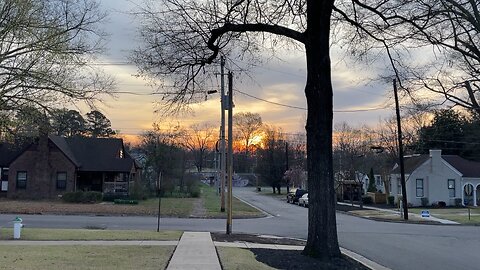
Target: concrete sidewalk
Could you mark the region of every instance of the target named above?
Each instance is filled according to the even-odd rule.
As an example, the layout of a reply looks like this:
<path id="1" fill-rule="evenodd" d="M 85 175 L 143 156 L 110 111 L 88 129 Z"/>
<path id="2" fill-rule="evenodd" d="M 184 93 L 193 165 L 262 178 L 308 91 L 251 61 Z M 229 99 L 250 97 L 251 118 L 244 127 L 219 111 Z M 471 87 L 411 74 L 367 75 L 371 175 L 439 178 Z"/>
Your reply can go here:
<path id="1" fill-rule="evenodd" d="M 37 240 L 33 241 L 23 240 L 0 240 L 0 246 L 62 246 L 60 245 L 69 246 L 78 245 L 93 246 L 177 246 L 166 270 L 222 270 L 215 247 L 234 247 L 251 249 L 254 248 L 284 250 L 303 250 L 304 246 L 269 244 L 261 244 L 245 242 L 213 242 L 209 232 L 184 232 L 180 241 L 161 241 L 113 240 L 67 241 L 45 241 Z M 343 254 L 361 263 L 370 269 L 379 270 L 386 270 L 387 268 L 351 251 L 340 248 Z"/>
<path id="2" fill-rule="evenodd" d="M 184 270 L 201 270 L 205 269 L 214 270 L 222 270 L 213 241 L 209 232 L 184 232 L 170 261 L 167 267 L 167 270 L 181 269 Z"/>

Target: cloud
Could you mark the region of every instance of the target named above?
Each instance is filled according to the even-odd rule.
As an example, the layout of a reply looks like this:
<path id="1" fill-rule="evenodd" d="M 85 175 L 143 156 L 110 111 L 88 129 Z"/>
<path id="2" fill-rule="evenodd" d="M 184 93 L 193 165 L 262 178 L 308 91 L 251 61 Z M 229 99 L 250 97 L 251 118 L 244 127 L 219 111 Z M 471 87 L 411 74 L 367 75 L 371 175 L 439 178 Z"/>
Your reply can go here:
<path id="1" fill-rule="evenodd" d="M 283 59 L 273 58 L 250 69 L 249 74 L 241 74 L 235 70 L 234 88 L 258 99 L 236 92 L 234 99 L 236 106 L 234 112 L 250 112 L 259 113 L 265 122 L 282 127 L 284 131 L 289 132 L 304 131 L 305 111 L 287 106 L 306 108 L 306 101 L 304 91 L 306 79 L 306 65 L 304 52 L 298 51 L 279 51 L 277 56 Z M 107 106 L 101 106 L 102 110 L 111 121 L 113 129 L 119 129 L 124 133 L 139 133 L 143 130 L 151 128 L 152 122 L 157 121 L 179 123 L 186 126 L 207 121 L 220 125 L 220 103 L 218 94 L 209 96 L 207 101 L 192 106 L 193 114 L 179 116 L 172 118 L 165 118 L 154 113 L 155 103 L 160 97 L 153 95 L 142 96 L 131 94 L 118 94 L 117 99 L 106 99 Z M 145 80 L 131 76 L 137 72 L 136 66 L 125 65 L 130 51 L 138 46 L 135 28 L 137 24 L 127 12 L 131 10 L 142 1 L 114 0 L 103 0 L 99 3 L 110 12 L 110 22 L 103 25 L 111 35 L 108 43 L 107 54 L 100 58 L 99 62 L 113 64 L 104 66 L 105 71 L 117 78 L 119 92 L 131 92 L 139 94 L 146 94 L 151 93 L 155 90 L 146 84 Z M 388 87 L 384 85 L 374 84 L 366 84 L 376 71 L 376 69 L 350 65 L 343 61 L 334 62 L 332 70 L 332 77 L 334 89 L 334 106 L 336 110 L 366 109 L 385 104 L 388 100 L 385 94 Z M 334 121 L 346 121 L 352 123 L 378 123 L 378 118 L 389 114 L 389 109 L 371 111 L 351 113 L 334 113 Z M 236 60 L 236 65 L 241 67 L 247 64 Z M 276 105 L 262 100 L 283 104 L 288 106 Z M 237 68 L 230 63 L 229 69 Z M 333 59 L 339 58 L 333 55 Z"/>

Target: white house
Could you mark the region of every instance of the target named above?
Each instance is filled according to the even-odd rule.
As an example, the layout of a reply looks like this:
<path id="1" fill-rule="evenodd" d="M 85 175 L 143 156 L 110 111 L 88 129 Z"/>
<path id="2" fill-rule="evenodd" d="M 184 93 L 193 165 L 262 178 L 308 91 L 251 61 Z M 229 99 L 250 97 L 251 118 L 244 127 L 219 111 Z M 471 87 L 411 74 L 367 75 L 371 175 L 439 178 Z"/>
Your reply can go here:
<path id="1" fill-rule="evenodd" d="M 422 198 L 427 198 L 429 204 L 443 202 L 447 205 L 454 205 L 459 204 L 476 206 L 480 205 L 480 162 L 470 161 L 462 158 L 456 155 L 442 155 L 440 150 L 430 150 L 429 155 L 418 155 L 405 158 L 405 172 L 407 195 L 407 201 L 414 206 L 422 206 Z M 400 168 L 396 165 L 391 175 L 391 194 L 395 196 L 397 201 L 401 193 Z"/>

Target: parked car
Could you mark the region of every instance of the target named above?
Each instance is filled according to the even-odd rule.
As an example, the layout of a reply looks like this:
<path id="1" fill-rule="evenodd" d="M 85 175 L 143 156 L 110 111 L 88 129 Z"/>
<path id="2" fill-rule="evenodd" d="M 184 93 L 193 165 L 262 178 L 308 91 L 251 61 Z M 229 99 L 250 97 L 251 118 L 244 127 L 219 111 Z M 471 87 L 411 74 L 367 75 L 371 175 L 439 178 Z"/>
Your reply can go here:
<path id="1" fill-rule="evenodd" d="M 287 195 L 287 203 L 298 203 L 299 198 L 303 196 L 307 191 L 303 189 L 298 189 L 290 191 Z"/>
<path id="2" fill-rule="evenodd" d="M 301 197 L 300 197 L 298 202 L 300 206 L 307 207 L 308 207 L 308 193 L 306 193 Z"/>

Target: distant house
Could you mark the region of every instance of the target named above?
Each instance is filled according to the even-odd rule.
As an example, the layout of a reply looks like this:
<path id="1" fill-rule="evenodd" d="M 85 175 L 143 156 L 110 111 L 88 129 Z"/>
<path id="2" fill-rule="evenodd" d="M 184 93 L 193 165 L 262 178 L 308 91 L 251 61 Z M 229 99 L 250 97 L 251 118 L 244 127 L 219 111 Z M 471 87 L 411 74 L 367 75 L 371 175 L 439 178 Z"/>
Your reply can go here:
<path id="1" fill-rule="evenodd" d="M 471 205 L 476 206 L 480 205 L 480 162 L 470 161 L 462 158 L 456 155 L 442 155 L 440 150 L 430 150 L 430 154 L 412 156 L 405 159 L 405 173 L 406 181 L 407 201 L 413 205 L 418 206 L 422 205 L 422 198 L 430 204 L 434 203 L 443 202 L 447 205 Z M 400 176 L 400 170 L 397 165 L 392 172 L 391 177 L 391 194 L 396 196 L 397 200 L 402 195 Z"/>
<path id="2" fill-rule="evenodd" d="M 2 179 L 2 184 L 7 181 L 7 198 L 30 198 L 35 199 L 56 197 L 66 192 L 82 190 L 87 191 L 98 191 L 107 194 L 113 194 L 128 195 L 130 184 L 140 177 L 140 168 L 135 161 L 126 152 L 122 140 L 115 138 L 87 138 L 81 137 L 65 138 L 57 136 L 42 136 L 36 142 L 31 144 L 13 159 L 8 164 L 6 180 Z"/>

